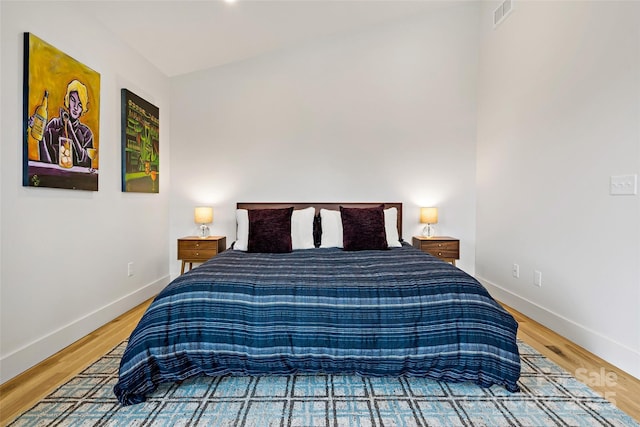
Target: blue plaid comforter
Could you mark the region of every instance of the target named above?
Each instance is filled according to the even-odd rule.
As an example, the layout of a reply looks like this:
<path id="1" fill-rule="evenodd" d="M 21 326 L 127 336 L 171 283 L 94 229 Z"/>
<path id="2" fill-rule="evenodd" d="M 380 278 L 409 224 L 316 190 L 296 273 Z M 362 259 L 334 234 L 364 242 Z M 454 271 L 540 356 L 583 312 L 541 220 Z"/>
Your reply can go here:
<path id="1" fill-rule="evenodd" d="M 473 381 L 484 388 L 496 384 L 517 392 L 520 362 L 516 339 L 517 323 L 509 313 L 499 306 L 475 279 L 455 267 L 405 244 L 385 251 L 367 251 L 349 252 L 338 249 L 312 249 L 283 254 L 255 254 L 229 250 L 174 280 L 155 299 L 131 335 L 120 365 L 119 381 L 113 389 L 122 405 L 139 403 L 161 383 L 179 381 L 199 374 L 212 375 L 239 374 L 243 375 L 288 374 L 296 372 L 353 373 L 375 376 L 411 375 L 456 382 Z"/>

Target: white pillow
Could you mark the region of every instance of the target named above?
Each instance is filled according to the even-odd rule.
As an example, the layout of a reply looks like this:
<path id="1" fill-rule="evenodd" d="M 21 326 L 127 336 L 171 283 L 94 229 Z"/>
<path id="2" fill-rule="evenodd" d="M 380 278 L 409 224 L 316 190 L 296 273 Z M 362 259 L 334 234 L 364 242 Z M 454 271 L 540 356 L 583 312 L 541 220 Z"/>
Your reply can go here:
<path id="1" fill-rule="evenodd" d="M 309 249 L 314 248 L 313 229 L 313 225 L 315 212 L 315 208 L 311 207 L 301 210 L 294 210 L 291 219 L 292 250 L 301 249 Z M 237 209 L 236 217 L 237 221 L 237 232 L 236 241 L 233 247 L 234 250 L 247 251 L 248 247 L 249 223 L 248 214 L 248 210 L 244 209 Z"/>
<path id="2" fill-rule="evenodd" d="M 304 249 L 311 249 L 315 248 L 314 242 L 313 231 L 315 211 L 315 207 L 310 207 L 303 209 L 293 211 L 291 219 L 291 228 L 292 248 L 293 250 Z"/>
<path id="3" fill-rule="evenodd" d="M 237 209 L 236 217 L 237 219 L 237 233 L 236 240 L 233 246 L 233 250 L 248 251 L 248 237 L 249 229 L 248 210 L 244 209 Z"/>
<path id="4" fill-rule="evenodd" d="M 386 238 L 388 247 L 401 247 L 402 245 L 399 240 L 399 235 L 397 225 L 397 217 L 398 213 L 397 208 L 393 207 L 384 210 L 384 215 Z"/>
<path id="5" fill-rule="evenodd" d="M 321 209 L 320 214 L 322 231 L 320 248 L 329 248 L 334 247 L 343 248 L 343 229 L 340 211 Z"/>

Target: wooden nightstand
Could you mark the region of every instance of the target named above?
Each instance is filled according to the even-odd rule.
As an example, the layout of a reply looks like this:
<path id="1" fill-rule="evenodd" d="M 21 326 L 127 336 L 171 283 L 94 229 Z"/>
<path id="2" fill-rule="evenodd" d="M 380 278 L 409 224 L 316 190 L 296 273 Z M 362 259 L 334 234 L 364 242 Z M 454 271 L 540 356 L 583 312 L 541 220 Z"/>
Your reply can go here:
<path id="1" fill-rule="evenodd" d="M 177 256 L 178 260 L 182 260 L 181 274 L 183 274 L 185 269 L 185 264 L 189 262 L 189 269 L 192 269 L 193 263 L 202 263 L 222 252 L 226 249 L 226 237 L 222 236 L 210 236 L 205 238 L 201 238 L 196 236 L 189 236 L 178 239 L 178 245 Z"/>
<path id="2" fill-rule="evenodd" d="M 459 259 L 459 240 L 451 237 L 439 236 L 429 238 L 422 236 L 414 236 L 412 240 L 414 247 L 428 253 L 454 265 L 457 259 Z"/>

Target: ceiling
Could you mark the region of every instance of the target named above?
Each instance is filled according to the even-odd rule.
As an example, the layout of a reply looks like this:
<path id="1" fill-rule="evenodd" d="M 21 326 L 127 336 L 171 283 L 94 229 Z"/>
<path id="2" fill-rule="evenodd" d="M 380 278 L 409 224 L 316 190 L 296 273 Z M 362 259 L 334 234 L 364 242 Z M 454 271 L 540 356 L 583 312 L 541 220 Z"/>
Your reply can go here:
<path id="1" fill-rule="evenodd" d="M 259 0 L 238 0 L 234 3 L 226 3 L 221 0 L 140 0 L 101 1 L 74 1 L 74 6 L 92 16 L 115 35 L 138 52 L 166 75 L 170 77 L 219 66 L 285 48 L 295 46 L 344 33 L 358 31 L 368 27 L 418 14 L 429 13 L 433 10 L 457 4 L 457 0 Z"/>

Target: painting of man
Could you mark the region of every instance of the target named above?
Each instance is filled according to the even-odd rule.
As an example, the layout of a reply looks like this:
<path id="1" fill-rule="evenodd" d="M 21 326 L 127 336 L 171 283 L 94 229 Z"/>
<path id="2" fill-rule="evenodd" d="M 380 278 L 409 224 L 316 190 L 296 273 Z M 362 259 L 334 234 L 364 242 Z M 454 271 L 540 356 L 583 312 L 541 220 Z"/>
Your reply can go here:
<path id="1" fill-rule="evenodd" d="M 86 86 L 76 79 L 68 84 L 64 100 L 64 108 L 60 108 L 59 116 L 51 119 L 46 126 L 43 138 L 40 142 L 40 160 L 51 163 L 63 163 L 87 167 L 91 167 L 91 157 L 88 151 L 93 148 L 93 133 L 91 129 L 80 121 L 80 117 L 87 112 L 88 100 L 88 92 Z M 68 161 L 60 157 L 60 146 L 59 142 L 63 138 L 71 142 Z"/>
<path id="2" fill-rule="evenodd" d="M 99 103 L 100 75 L 32 34 L 25 32 L 25 112 L 23 185 L 27 186 L 78 189 L 98 191 Z"/>

